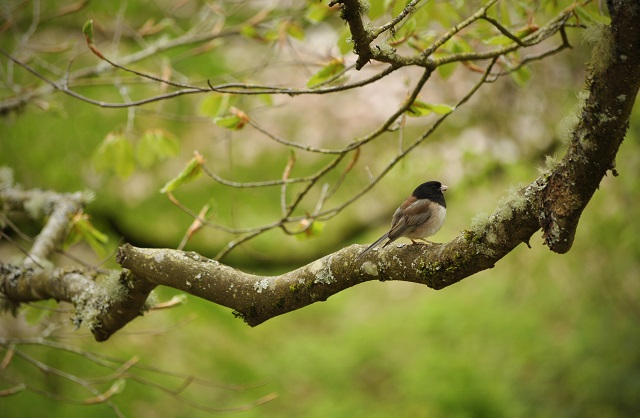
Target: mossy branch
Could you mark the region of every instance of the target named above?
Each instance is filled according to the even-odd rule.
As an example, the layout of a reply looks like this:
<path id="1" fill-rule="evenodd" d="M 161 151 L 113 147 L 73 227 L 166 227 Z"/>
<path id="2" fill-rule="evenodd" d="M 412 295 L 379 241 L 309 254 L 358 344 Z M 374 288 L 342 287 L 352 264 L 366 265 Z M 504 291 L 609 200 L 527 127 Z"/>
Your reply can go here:
<path id="1" fill-rule="evenodd" d="M 624 138 L 640 83 L 640 24 L 640 7 L 629 1 L 616 3 L 612 14 L 612 27 L 602 27 L 588 80 L 589 96 L 580 112 L 579 123 L 573 128 L 571 143 L 563 159 L 522 190 L 512 192 L 500 202 L 493 214 L 473 224 L 471 228 L 450 242 L 442 244 L 406 246 L 392 245 L 386 249 L 370 253 L 360 260 L 355 258 L 365 246 L 353 245 L 291 272 L 278 276 L 265 277 L 244 273 L 196 254 L 164 249 L 143 249 L 125 245 L 119 249 L 118 261 L 137 276 L 159 285 L 170 286 L 233 309 L 250 325 L 255 326 L 271 318 L 328 298 L 332 295 L 363 282 L 373 280 L 400 280 L 424 284 L 435 289 L 444 288 L 478 272 L 493 267 L 495 263 L 522 243 L 526 243 L 537 230 L 542 229 L 546 244 L 554 251 L 564 253 L 570 249 L 580 216 L 607 171 L 613 169 L 616 154 Z"/>
<path id="2" fill-rule="evenodd" d="M 522 243 L 528 243 L 531 236 L 540 229 L 550 250 L 563 253 L 571 248 L 580 216 L 608 170 L 615 172 L 615 157 L 624 138 L 640 84 L 640 6 L 630 1 L 609 1 L 612 26 L 602 26 L 590 38 L 597 40 L 587 82 L 588 96 L 582 105 L 565 156 L 524 189 L 513 191 L 500 202 L 492 215 L 474 221 L 473 225 L 453 240 L 443 244 L 404 246 L 393 245 L 355 260 L 364 245 L 353 245 L 293 271 L 277 276 L 259 276 L 245 273 L 193 253 L 162 249 L 141 249 L 126 245 L 119 249 L 118 261 L 125 270 L 109 275 L 106 282 L 96 283 L 90 273 L 74 270 L 56 269 L 42 265 L 40 260 L 22 265 L 0 263 L 0 294 L 6 307 L 22 302 L 49 298 L 68 301 L 75 305 L 78 320 L 88 324 L 98 341 L 104 340 L 145 310 L 149 293 L 157 285 L 170 286 L 233 309 L 250 325 L 255 326 L 271 318 L 328 298 L 341 291 L 366 281 L 401 280 L 424 284 L 435 289 L 441 289 L 483 270 L 488 269 Z M 33 198 L 21 192 L 0 188 L 0 207 L 3 213 L 18 209 L 25 212 Z M 55 247 L 65 223 L 54 219 L 51 236 Z M 59 219 L 67 219 L 72 207 L 61 206 Z M 47 258 L 51 251 L 44 244 L 37 258 Z"/>

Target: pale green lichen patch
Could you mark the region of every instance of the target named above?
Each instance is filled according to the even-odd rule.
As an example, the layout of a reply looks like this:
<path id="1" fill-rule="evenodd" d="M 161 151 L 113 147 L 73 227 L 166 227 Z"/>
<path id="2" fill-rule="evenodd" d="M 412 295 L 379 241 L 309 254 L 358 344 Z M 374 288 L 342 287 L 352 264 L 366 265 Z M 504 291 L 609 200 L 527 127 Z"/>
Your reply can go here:
<path id="1" fill-rule="evenodd" d="M 553 156 L 547 155 L 545 158 L 545 165 L 541 167 L 538 167 L 538 171 L 539 175 L 543 176 L 547 176 L 554 172 L 558 167 L 560 163 L 560 160 Z"/>
<path id="2" fill-rule="evenodd" d="M 121 271 L 113 270 L 108 273 L 106 277 L 102 280 L 101 285 L 111 301 L 117 301 L 121 300 L 125 298 L 127 294 L 127 287 L 131 287 L 129 282 L 121 280 Z"/>
<path id="3" fill-rule="evenodd" d="M 479 212 L 474 215 L 471 221 L 471 226 L 470 224 L 471 231 L 470 231 L 473 236 L 479 236 L 483 235 L 490 221 L 488 213 L 483 212 Z"/>
<path id="4" fill-rule="evenodd" d="M 598 117 L 600 123 L 606 123 L 611 121 L 615 121 L 617 118 L 609 113 L 603 112 L 601 112 L 597 114 L 597 118 Z"/>
<path id="5" fill-rule="evenodd" d="M 379 274 L 378 268 L 377 264 L 373 263 L 369 261 L 365 261 L 362 265 L 361 268 L 367 275 L 376 276 L 376 278 Z"/>
<path id="6" fill-rule="evenodd" d="M 598 71 L 602 70 L 611 63 L 614 57 L 613 54 L 613 35 L 609 26 L 602 24 L 595 24 L 588 26 L 583 35 L 585 42 L 593 46 L 592 57 L 590 64 L 594 70 Z"/>
<path id="7" fill-rule="evenodd" d="M 318 284 L 330 284 L 335 282 L 335 278 L 331 270 L 331 256 L 327 256 L 320 259 L 311 264 L 309 268 L 310 273 L 315 277 L 313 283 Z"/>
<path id="8" fill-rule="evenodd" d="M 44 193 L 35 193 L 31 198 L 24 202 L 24 206 L 25 212 L 33 219 L 39 219 L 43 216 L 44 212 L 44 207 L 46 206 L 47 200 Z"/>
<path id="9" fill-rule="evenodd" d="M 0 188 L 6 188 L 13 187 L 14 183 L 14 181 L 13 170 L 6 166 L 0 166 Z"/>
<path id="10" fill-rule="evenodd" d="M 158 251 L 154 254 L 153 258 L 156 263 L 162 263 L 164 260 L 164 252 L 162 251 Z"/>
<path id="11" fill-rule="evenodd" d="M 265 278 L 262 279 L 254 283 L 254 290 L 258 293 L 262 293 L 262 291 L 268 289 L 269 287 L 269 279 Z"/>
<path id="12" fill-rule="evenodd" d="M 76 294 L 72 299 L 75 309 L 75 316 L 72 321 L 78 328 L 82 323 L 92 330 L 101 326 L 99 319 L 104 313 L 108 312 L 109 308 L 115 301 L 119 301 L 127 295 L 127 288 L 121 282 L 121 272 L 114 270 L 109 273 L 102 281 L 100 285 L 92 287 Z"/>
<path id="13" fill-rule="evenodd" d="M 558 135 L 562 143 L 566 145 L 570 143 L 574 137 L 577 128 L 581 119 L 581 114 L 590 95 L 589 91 L 584 90 L 577 93 L 577 103 L 575 107 L 575 110 L 561 120 L 558 127 Z"/>

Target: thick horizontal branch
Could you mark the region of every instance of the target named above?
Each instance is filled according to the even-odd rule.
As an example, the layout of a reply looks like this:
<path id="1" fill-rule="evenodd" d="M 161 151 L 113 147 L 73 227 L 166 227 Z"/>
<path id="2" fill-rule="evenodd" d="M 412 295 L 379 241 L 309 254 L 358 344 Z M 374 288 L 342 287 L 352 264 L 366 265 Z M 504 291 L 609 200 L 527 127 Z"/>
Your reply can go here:
<path id="1" fill-rule="evenodd" d="M 490 268 L 522 242 L 527 243 L 534 232 L 542 227 L 546 242 L 552 250 L 563 253 L 570 249 L 579 218 L 606 172 L 614 167 L 615 156 L 624 137 L 640 83 L 640 24 L 640 7 L 630 2 L 613 2 L 612 27 L 601 27 L 589 81 L 589 97 L 582 109 L 568 150 L 562 161 L 522 190 L 513 192 L 502 201 L 494 213 L 483 222 L 478 222 L 455 239 L 445 244 L 403 246 L 398 244 L 369 254 L 359 260 L 355 258 L 365 246 L 356 245 L 346 248 L 284 275 L 264 277 L 245 273 L 195 254 L 163 249 L 141 249 L 126 245 L 119 249 L 118 262 L 135 275 L 158 285 L 170 286 L 233 309 L 250 325 L 255 326 L 271 318 L 327 298 L 354 285 L 371 280 L 401 280 L 424 284 L 435 289 L 444 288 L 482 270 Z"/>
<path id="2" fill-rule="evenodd" d="M 88 273 L 58 269 L 46 269 L 41 266 L 18 266 L 0 263 L 0 292 L 5 300 L 12 303 L 51 298 L 69 301 L 76 307 L 78 320 L 88 324 L 97 340 L 103 340 L 145 310 L 147 295 L 157 284 L 172 287 L 233 309 L 249 324 L 254 326 L 274 317 L 326 299 L 343 290 L 367 281 L 401 280 L 424 284 L 435 289 L 444 288 L 480 271 L 493 267 L 495 263 L 542 228 L 547 245 L 554 251 L 562 253 L 570 249 L 580 216 L 608 170 L 614 170 L 616 155 L 625 135 L 640 84 L 640 9 L 635 1 L 608 1 L 613 25 L 592 30 L 590 38 L 596 40 L 588 84 L 588 96 L 580 111 L 567 152 L 561 161 L 522 190 L 510 193 L 487 219 L 477 222 L 452 241 L 443 244 L 423 245 L 393 245 L 356 259 L 364 245 L 353 245 L 293 271 L 277 276 L 261 276 L 245 273 L 194 253 L 163 249 L 143 249 L 125 245 L 119 249 L 117 260 L 124 269 L 98 285 Z M 0 195 L 0 208 L 3 212 L 27 208 L 18 197 L 5 198 Z"/>
<path id="3" fill-rule="evenodd" d="M 365 246 L 353 245 L 293 271 L 277 276 L 259 276 L 245 273 L 192 252 L 185 252 L 169 249 L 146 249 L 125 245 L 119 249 L 117 261 L 136 276 L 158 285 L 169 286 L 235 310 L 249 325 L 254 326 L 274 317 L 326 299 L 335 294 L 363 282 L 374 280 L 400 280 L 424 284 L 435 289 L 444 288 L 482 270 L 492 267 L 501 258 L 522 242 L 526 242 L 539 227 L 535 210 L 531 208 L 524 194 L 516 193 L 511 200 L 504 202 L 489 221 L 472 231 L 466 231 L 450 243 L 427 245 L 392 245 L 387 249 L 372 253 L 361 260 L 355 258 Z M 530 187 L 530 198 L 541 191 L 537 185 Z"/>
<path id="4" fill-rule="evenodd" d="M 37 267 L 0 263 L 0 311 L 10 309 L 15 312 L 20 303 L 52 299 L 73 304 L 75 311 L 74 323 L 86 325 L 93 334 L 97 341 L 104 341 L 111 335 L 148 309 L 147 300 L 150 293 L 155 287 L 153 283 L 135 278 L 127 271 L 115 272 L 99 283 L 95 281 L 94 273 L 79 270 L 59 268 L 45 269 Z"/>

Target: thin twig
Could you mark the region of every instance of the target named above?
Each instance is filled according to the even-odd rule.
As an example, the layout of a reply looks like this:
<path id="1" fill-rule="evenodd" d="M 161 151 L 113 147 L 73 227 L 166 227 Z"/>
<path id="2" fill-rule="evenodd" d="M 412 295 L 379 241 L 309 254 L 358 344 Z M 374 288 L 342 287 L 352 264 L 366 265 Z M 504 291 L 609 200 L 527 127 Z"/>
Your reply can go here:
<path id="1" fill-rule="evenodd" d="M 384 32 L 394 28 L 397 24 L 410 14 L 413 13 L 416 7 L 421 0 L 413 0 L 409 3 L 408 3 L 398 15 L 390 21 L 371 32 L 369 42 L 371 42 Z"/>

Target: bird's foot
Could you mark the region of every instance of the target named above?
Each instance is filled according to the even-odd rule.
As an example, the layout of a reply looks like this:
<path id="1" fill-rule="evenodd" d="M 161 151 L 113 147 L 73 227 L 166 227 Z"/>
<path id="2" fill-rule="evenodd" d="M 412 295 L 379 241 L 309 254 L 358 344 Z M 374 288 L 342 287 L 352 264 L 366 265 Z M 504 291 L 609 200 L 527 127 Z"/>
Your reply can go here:
<path id="1" fill-rule="evenodd" d="M 415 244 L 424 245 L 434 245 L 435 243 L 431 241 L 429 241 L 425 239 L 419 239 L 419 240 L 424 242 L 420 243 L 415 241 L 416 240 L 411 239 L 412 243 L 412 245 L 417 245 Z"/>

